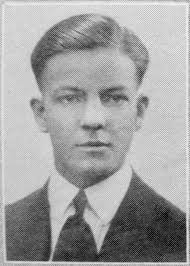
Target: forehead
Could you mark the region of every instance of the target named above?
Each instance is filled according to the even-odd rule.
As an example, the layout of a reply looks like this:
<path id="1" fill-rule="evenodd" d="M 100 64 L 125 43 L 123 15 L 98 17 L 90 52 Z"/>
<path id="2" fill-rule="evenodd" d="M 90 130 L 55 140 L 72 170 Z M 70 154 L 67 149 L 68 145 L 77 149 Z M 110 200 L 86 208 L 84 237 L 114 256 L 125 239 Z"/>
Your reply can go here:
<path id="1" fill-rule="evenodd" d="M 91 86 L 96 87 L 102 87 L 112 85 L 120 83 L 128 83 L 125 85 L 131 86 L 136 84 L 136 68 L 134 62 L 126 55 L 115 49 L 101 48 L 98 49 L 81 51 L 79 51 L 66 54 L 61 53 L 56 55 L 48 60 L 42 74 L 41 82 L 42 86 L 50 86 L 52 89 L 55 86 L 62 85 L 62 83 L 75 86 L 87 87 Z"/>

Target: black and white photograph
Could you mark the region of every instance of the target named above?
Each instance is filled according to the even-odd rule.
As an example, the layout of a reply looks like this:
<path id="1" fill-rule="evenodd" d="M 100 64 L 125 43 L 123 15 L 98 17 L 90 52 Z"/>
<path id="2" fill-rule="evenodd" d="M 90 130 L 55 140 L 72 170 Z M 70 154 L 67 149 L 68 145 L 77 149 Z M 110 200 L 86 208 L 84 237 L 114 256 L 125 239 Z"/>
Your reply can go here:
<path id="1" fill-rule="evenodd" d="M 2 19 L 2 152 L 3 242 L 4 262 L 35 262 L 38 266 L 40 262 L 55 263 L 106 263 L 171 263 L 189 265 L 188 200 L 189 196 L 188 177 L 189 173 L 188 156 L 188 4 L 167 2 L 162 3 L 105 1 L 21 2 L 11 2 L 3 3 Z"/>

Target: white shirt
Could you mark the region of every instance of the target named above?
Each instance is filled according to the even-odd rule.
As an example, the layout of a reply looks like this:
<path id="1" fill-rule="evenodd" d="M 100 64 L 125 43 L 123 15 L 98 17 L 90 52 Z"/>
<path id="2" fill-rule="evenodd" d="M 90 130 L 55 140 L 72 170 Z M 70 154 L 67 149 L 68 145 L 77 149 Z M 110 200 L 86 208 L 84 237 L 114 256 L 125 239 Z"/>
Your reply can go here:
<path id="1" fill-rule="evenodd" d="M 115 215 L 128 189 L 132 174 L 132 170 L 129 164 L 125 163 L 123 167 L 117 172 L 113 175 L 106 179 L 84 190 L 86 194 L 89 203 L 86 207 L 84 213 L 84 219 L 89 225 L 92 231 L 97 248 L 99 252 L 108 229 L 111 221 Z M 52 246 L 50 259 L 51 261 L 54 251 L 60 232 L 68 217 L 74 215 L 75 211 L 72 201 L 77 194 L 79 189 L 69 182 L 54 169 L 51 174 L 48 194 L 50 206 L 51 235 L 51 248 Z"/>

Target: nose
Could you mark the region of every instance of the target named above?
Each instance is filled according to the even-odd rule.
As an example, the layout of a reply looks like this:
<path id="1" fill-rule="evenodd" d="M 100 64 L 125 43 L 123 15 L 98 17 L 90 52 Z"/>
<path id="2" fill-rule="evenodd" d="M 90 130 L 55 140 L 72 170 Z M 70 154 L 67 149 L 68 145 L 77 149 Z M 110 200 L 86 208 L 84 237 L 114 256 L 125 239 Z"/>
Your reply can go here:
<path id="1" fill-rule="evenodd" d="M 81 127 L 86 130 L 97 130 L 101 129 L 105 127 L 106 120 L 105 107 L 104 107 L 99 99 L 91 99 L 93 100 L 88 100 L 90 101 L 86 103 L 83 114 L 81 120 Z"/>

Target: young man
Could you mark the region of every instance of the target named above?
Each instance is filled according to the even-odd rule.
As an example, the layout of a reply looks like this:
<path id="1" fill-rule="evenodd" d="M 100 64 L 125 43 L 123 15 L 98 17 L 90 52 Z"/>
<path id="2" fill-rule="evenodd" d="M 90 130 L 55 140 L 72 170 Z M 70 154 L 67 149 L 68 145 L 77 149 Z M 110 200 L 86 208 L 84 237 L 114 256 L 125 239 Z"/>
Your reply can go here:
<path id="1" fill-rule="evenodd" d="M 149 62 L 149 58 L 147 50 L 138 37 L 132 32 L 126 28 L 121 27 L 111 18 L 95 14 L 85 14 L 72 17 L 57 24 L 48 31 L 41 39 L 35 48 L 31 58 L 32 66 L 41 94 L 41 99 L 31 99 L 31 105 L 39 128 L 50 135 L 54 153 L 55 169 L 48 180 L 44 187 L 25 198 L 7 207 L 6 214 L 7 260 L 34 261 L 64 261 L 139 262 L 179 262 L 186 261 L 186 228 L 185 215 L 178 209 L 159 195 L 149 187 L 138 177 L 129 164 L 128 156 L 130 147 L 135 131 L 139 130 L 148 104 L 148 98 L 138 92 Z"/>

